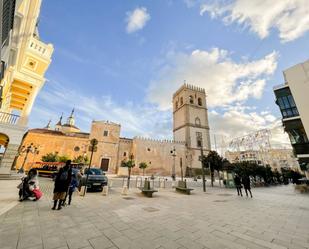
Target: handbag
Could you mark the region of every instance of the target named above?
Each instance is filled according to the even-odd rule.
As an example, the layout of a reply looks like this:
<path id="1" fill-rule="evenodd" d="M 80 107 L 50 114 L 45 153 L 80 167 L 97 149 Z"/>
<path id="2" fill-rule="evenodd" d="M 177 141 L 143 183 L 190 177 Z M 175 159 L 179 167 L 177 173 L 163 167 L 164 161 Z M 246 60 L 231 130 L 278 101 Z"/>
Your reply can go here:
<path id="1" fill-rule="evenodd" d="M 37 200 L 39 200 L 43 195 L 43 194 L 40 190 L 36 188 L 37 189 L 35 189 L 32 191 L 34 194 Z"/>

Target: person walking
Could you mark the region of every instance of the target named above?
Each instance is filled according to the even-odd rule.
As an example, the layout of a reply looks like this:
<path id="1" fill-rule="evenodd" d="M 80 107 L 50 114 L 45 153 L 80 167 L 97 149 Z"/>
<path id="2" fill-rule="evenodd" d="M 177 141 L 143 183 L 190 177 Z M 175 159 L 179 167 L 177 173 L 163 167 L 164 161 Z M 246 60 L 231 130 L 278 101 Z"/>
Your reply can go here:
<path id="1" fill-rule="evenodd" d="M 52 210 L 55 210 L 58 203 L 58 208 L 56 209 L 60 210 L 62 205 L 62 202 L 65 198 L 67 191 L 68 193 L 69 186 L 71 182 L 72 174 L 71 164 L 71 160 L 68 160 L 65 165 L 61 168 L 60 169 L 56 176 L 55 180 L 55 184 L 53 194 L 54 192 L 53 198 L 54 204 L 52 208 Z"/>
<path id="2" fill-rule="evenodd" d="M 79 172 L 78 170 L 74 170 L 73 168 L 72 173 L 72 179 L 69 187 L 68 198 L 69 198 L 68 201 L 68 205 L 70 205 L 72 200 L 72 196 L 76 189 L 78 188 L 79 184 L 78 174 Z"/>
<path id="3" fill-rule="evenodd" d="M 66 206 L 66 201 L 68 196 L 68 205 L 70 205 L 72 200 L 72 196 L 76 189 L 78 188 L 79 184 L 78 174 L 79 172 L 76 168 L 72 168 L 72 175 L 70 184 L 68 190 L 64 199 L 62 202 L 62 206 Z"/>
<path id="4" fill-rule="evenodd" d="M 238 174 L 235 174 L 234 180 L 235 188 L 236 186 L 238 197 L 240 194 L 241 198 L 243 196 L 242 194 L 242 190 L 241 179 Z"/>
<path id="5" fill-rule="evenodd" d="M 242 179 L 242 183 L 243 183 L 246 195 L 248 198 L 248 192 L 249 192 L 252 199 L 253 196 L 252 195 L 250 181 L 250 177 L 247 175 L 245 175 Z"/>

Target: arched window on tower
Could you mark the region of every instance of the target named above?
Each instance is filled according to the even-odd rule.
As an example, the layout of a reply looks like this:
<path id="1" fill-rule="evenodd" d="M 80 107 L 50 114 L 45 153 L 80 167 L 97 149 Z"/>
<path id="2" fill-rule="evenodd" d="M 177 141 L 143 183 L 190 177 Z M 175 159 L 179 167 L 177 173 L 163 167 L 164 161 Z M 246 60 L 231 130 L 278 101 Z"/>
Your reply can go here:
<path id="1" fill-rule="evenodd" d="M 200 132 L 196 132 L 196 139 L 197 147 L 200 147 L 198 148 L 202 147 L 202 133 Z"/>
<path id="2" fill-rule="evenodd" d="M 202 99 L 200 98 L 198 98 L 198 105 L 201 106 L 202 106 Z"/>
<path id="3" fill-rule="evenodd" d="M 176 101 L 175 104 L 175 109 L 178 109 L 178 101 Z"/>
<path id="4" fill-rule="evenodd" d="M 196 117 L 195 119 L 195 123 L 197 126 L 201 126 L 201 122 L 200 118 Z"/>
<path id="5" fill-rule="evenodd" d="M 181 97 L 180 100 L 180 106 L 184 105 L 183 104 L 183 97 Z"/>
<path id="6" fill-rule="evenodd" d="M 190 94 L 189 99 L 190 104 L 193 104 L 194 102 L 192 94 L 191 96 Z"/>

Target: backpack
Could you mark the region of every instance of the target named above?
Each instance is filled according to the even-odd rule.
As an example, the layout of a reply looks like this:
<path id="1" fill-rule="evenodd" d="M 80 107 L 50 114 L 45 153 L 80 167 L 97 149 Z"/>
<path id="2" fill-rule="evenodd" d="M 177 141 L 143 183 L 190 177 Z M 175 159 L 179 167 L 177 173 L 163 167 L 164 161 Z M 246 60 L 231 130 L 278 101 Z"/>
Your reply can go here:
<path id="1" fill-rule="evenodd" d="M 68 171 L 63 171 L 60 176 L 59 179 L 61 181 L 66 181 L 68 178 Z"/>

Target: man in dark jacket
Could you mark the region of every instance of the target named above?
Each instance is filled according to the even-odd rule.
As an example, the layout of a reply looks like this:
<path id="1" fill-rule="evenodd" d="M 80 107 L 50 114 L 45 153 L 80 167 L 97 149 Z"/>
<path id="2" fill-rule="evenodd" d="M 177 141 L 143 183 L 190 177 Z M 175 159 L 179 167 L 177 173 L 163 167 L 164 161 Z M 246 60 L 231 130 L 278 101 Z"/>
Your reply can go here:
<path id="1" fill-rule="evenodd" d="M 243 183 L 247 198 L 248 196 L 248 192 L 249 192 L 252 199 L 253 196 L 252 195 L 250 183 L 250 177 L 247 175 L 245 175 L 242 179 L 242 183 Z"/>
<path id="2" fill-rule="evenodd" d="M 242 196 L 242 192 L 241 188 L 242 188 L 241 184 L 241 180 L 239 176 L 237 175 L 239 174 L 235 174 L 234 180 L 235 188 L 236 186 L 238 197 L 239 195 Z"/>
<path id="3" fill-rule="evenodd" d="M 62 167 L 57 174 L 56 179 L 55 177 L 54 195 L 53 194 L 54 205 L 52 209 L 55 210 L 58 202 L 58 210 L 62 209 L 61 208 L 62 201 L 64 200 L 70 184 L 71 183 L 72 171 L 71 164 L 71 160 L 68 160 L 65 165 L 65 166 Z"/>

